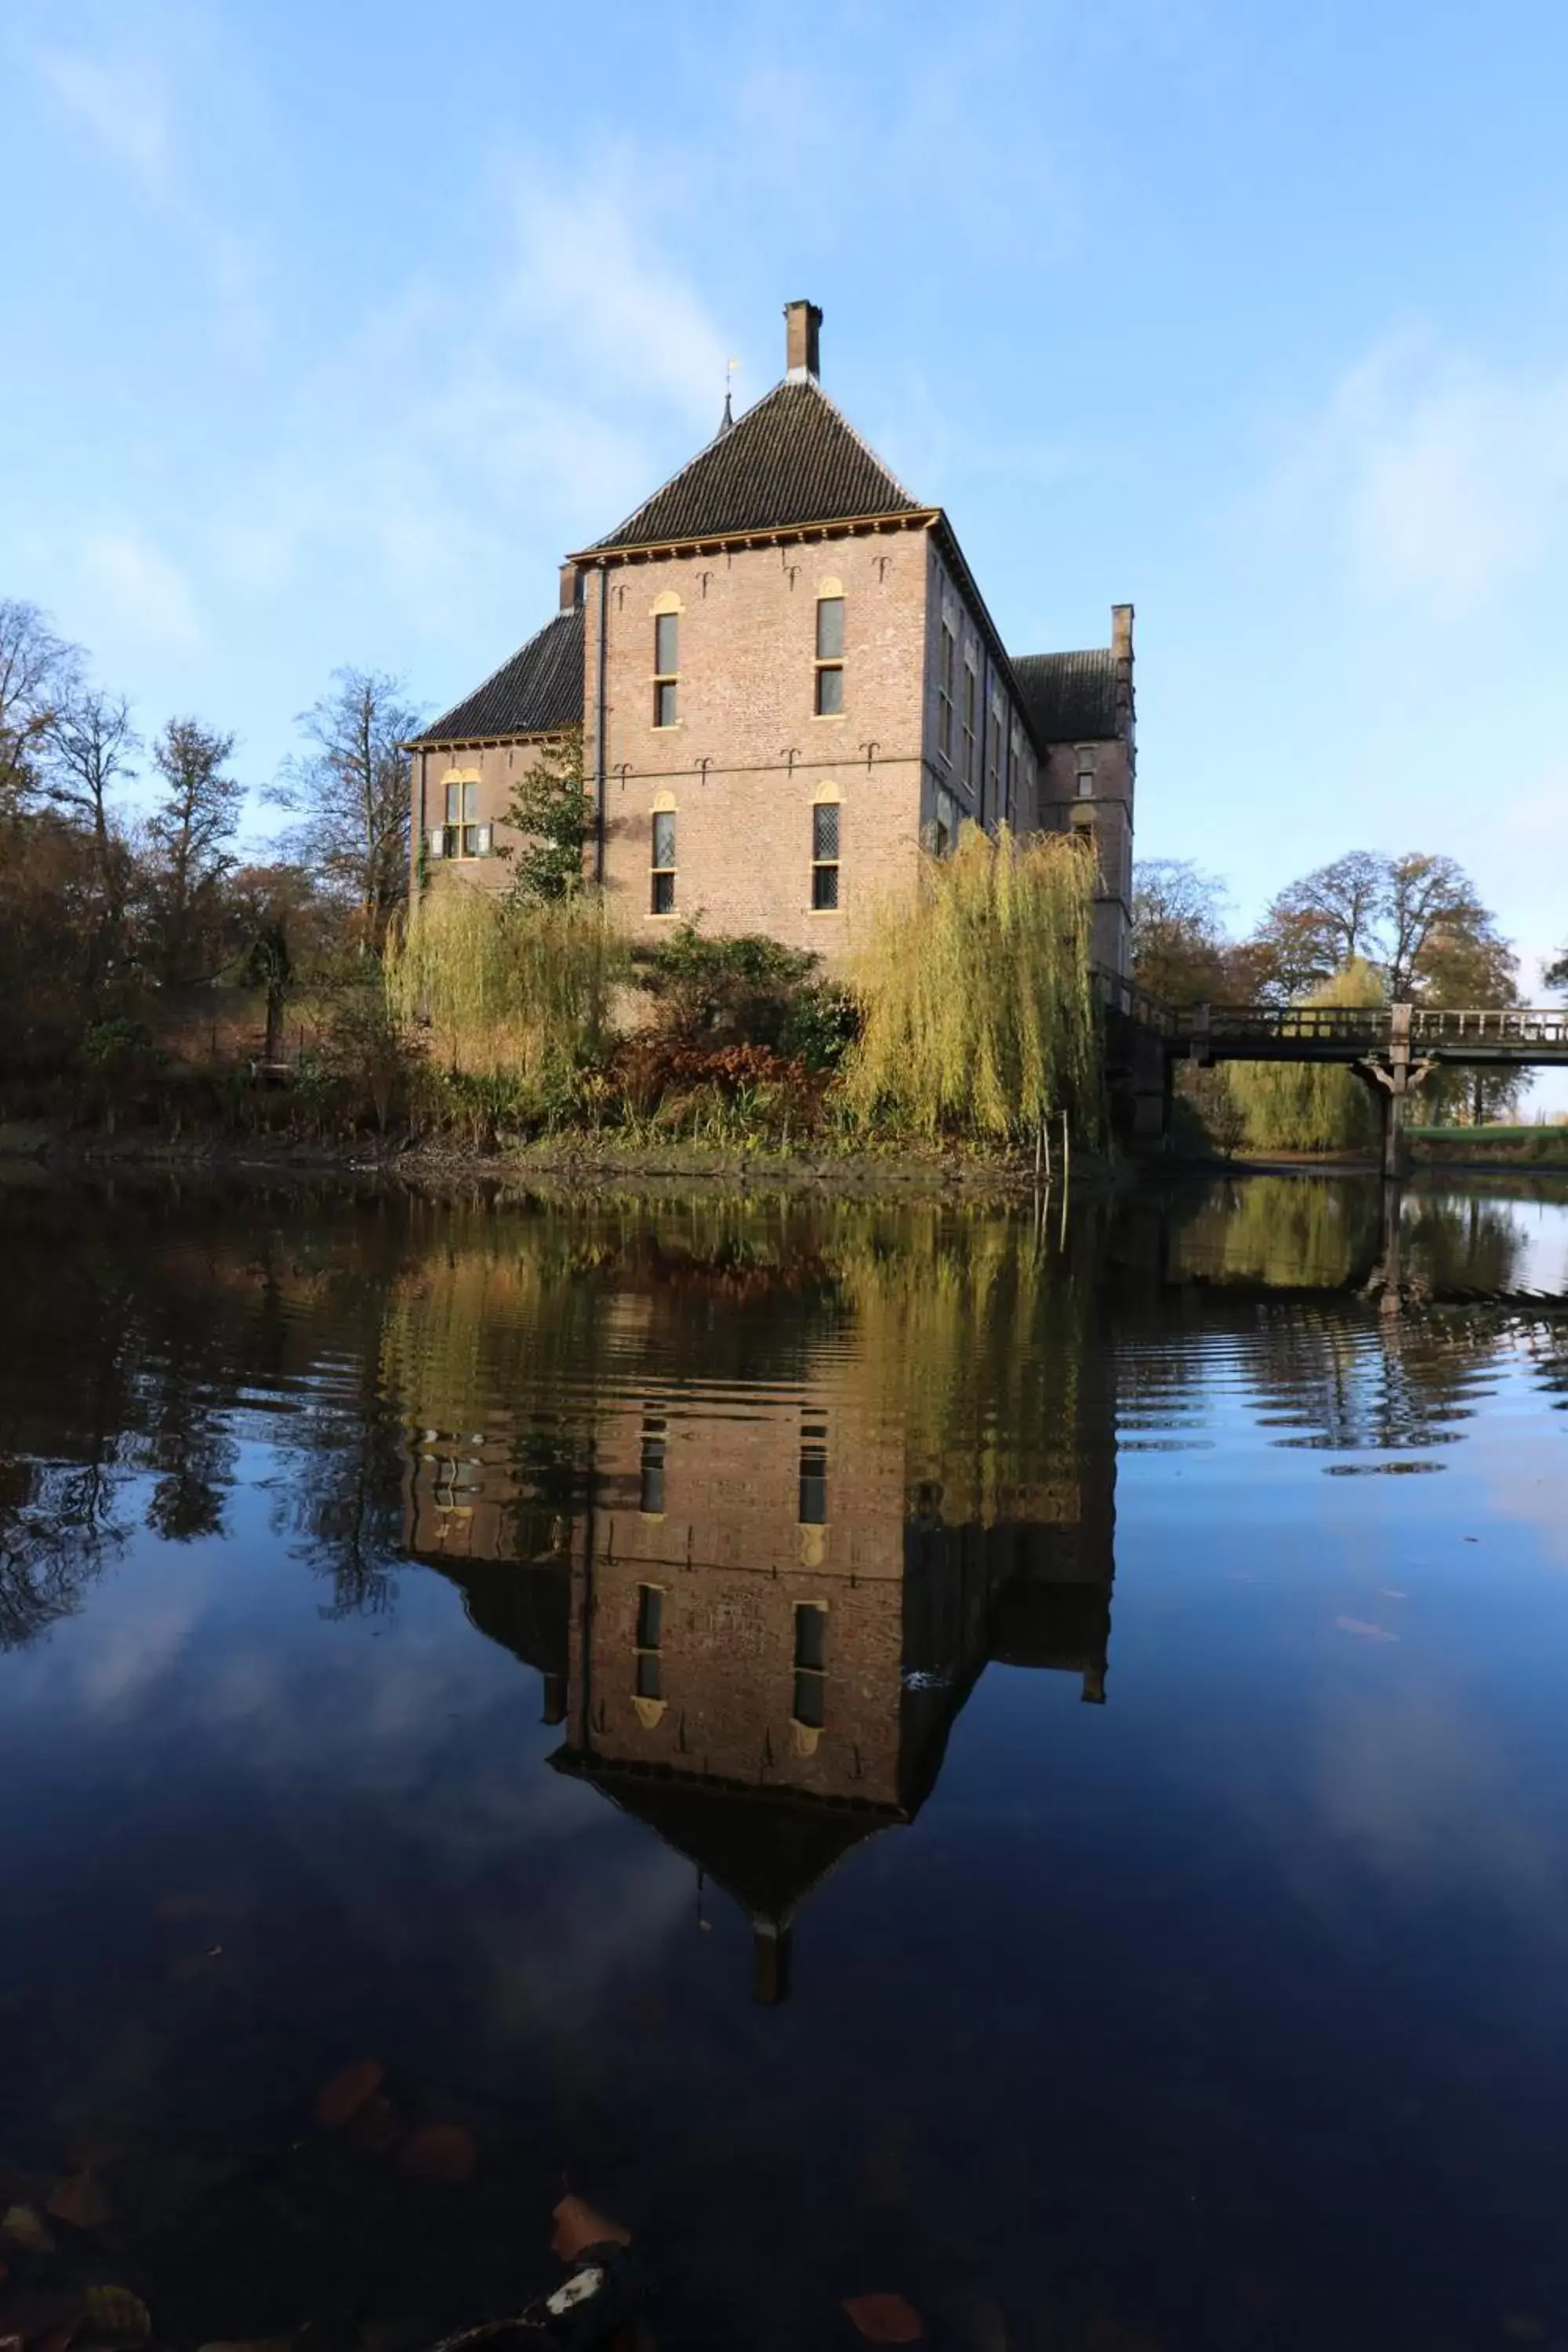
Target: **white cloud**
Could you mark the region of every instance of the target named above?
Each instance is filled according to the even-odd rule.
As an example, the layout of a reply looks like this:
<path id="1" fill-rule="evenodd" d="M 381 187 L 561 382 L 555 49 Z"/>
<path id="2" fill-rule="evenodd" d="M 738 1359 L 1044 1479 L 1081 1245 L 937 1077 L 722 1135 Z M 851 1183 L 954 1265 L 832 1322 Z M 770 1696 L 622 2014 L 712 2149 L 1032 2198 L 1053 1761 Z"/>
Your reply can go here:
<path id="1" fill-rule="evenodd" d="M 90 582 L 109 602 L 116 623 L 129 639 L 177 655 L 189 656 L 199 650 L 205 639 L 193 593 L 184 574 L 173 562 L 145 540 L 131 532 L 108 530 L 93 535 L 83 551 L 83 567 Z"/>
<path id="2" fill-rule="evenodd" d="M 218 217 L 193 184 L 167 77 L 148 58 L 132 55 L 96 56 L 78 51 L 48 49 L 35 58 L 37 72 L 58 103 L 111 162 L 128 173 L 195 247 L 214 289 L 218 342 L 231 356 L 248 362 L 258 357 L 266 340 L 267 323 L 258 292 L 256 258 L 247 240 Z"/>
<path id="3" fill-rule="evenodd" d="M 1444 619 L 1465 619 L 1495 599 L 1568 540 L 1568 366 L 1504 371 L 1413 330 L 1386 337 L 1343 373 L 1318 416 L 1310 422 L 1274 486 L 1276 509 L 1288 522 L 1322 530 L 1326 519 L 1361 593 L 1377 601 L 1408 601 Z"/>
<path id="4" fill-rule="evenodd" d="M 102 61 L 79 54 L 47 50 L 37 58 L 38 71 L 57 98 L 108 153 L 134 175 L 150 194 L 166 197 L 172 185 L 170 115 L 166 88 L 145 60 Z"/>

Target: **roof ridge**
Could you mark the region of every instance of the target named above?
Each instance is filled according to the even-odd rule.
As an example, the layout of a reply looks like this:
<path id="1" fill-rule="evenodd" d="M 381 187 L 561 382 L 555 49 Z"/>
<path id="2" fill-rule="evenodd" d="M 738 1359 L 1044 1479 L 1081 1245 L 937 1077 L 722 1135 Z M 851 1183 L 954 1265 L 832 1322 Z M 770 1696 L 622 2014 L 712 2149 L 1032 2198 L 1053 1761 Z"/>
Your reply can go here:
<path id="1" fill-rule="evenodd" d="M 612 549 L 620 543 L 619 534 L 645 510 L 666 493 L 720 443 L 727 440 L 772 400 L 786 388 L 790 380 L 786 377 L 771 386 L 726 426 L 722 425 L 713 435 L 641 499 L 611 533 L 590 543 L 593 549 Z"/>

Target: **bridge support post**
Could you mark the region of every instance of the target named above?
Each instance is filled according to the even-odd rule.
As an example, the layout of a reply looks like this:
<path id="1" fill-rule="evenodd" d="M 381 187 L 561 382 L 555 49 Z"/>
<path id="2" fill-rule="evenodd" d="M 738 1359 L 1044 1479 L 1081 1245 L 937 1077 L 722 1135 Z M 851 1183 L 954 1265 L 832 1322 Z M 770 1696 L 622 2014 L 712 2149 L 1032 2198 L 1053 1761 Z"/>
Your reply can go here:
<path id="1" fill-rule="evenodd" d="M 1411 1048 L 1412 1007 L 1408 1003 L 1391 1007 L 1390 1039 L 1386 1055 L 1373 1055 L 1352 1065 L 1369 1086 L 1379 1103 L 1382 1142 L 1381 1172 L 1384 1183 L 1398 1184 L 1404 1176 L 1404 1115 L 1409 1096 L 1419 1087 L 1434 1066 L 1432 1059 L 1414 1059 Z"/>

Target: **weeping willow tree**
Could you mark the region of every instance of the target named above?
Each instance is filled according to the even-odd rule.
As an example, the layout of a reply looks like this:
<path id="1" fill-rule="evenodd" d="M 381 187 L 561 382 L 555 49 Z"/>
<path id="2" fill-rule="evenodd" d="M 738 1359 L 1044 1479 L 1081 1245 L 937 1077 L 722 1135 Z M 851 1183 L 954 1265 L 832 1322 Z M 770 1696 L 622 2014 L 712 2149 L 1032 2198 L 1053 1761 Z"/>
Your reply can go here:
<path id="1" fill-rule="evenodd" d="M 573 1066 L 599 1050 L 607 1034 L 614 992 L 630 969 L 626 950 L 596 893 L 585 892 L 543 903 L 505 899 L 462 883 L 447 882 L 423 898 L 386 954 L 384 983 L 396 1018 L 427 1024 L 446 1066 L 475 1074 L 511 1073 L 535 1078 Z"/>
<path id="2" fill-rule="evenodd" d="M 994 837 L 966 823 L 950 858 L 921 856 L 915 892 L 883 904 L 852 980 L 864 1011 L 863 1034 L 845 1069 L 847 1102 L 864 1122 L 887 1115 L 929 1135 L 955 1129 L 1004 1139 L 1030 1135 L 1053 1113 L 1065 1109 L 1081 1125 L 1098 1125 L 1100 1057 L 1089 958 L 1095 872 L 1091 850 L 1065 834 L 1018 841 L 1005 825 Z"/>
<path id="3" fill-rule="evenodd" d="M 1229 1066 L 1231 1093 L 1242 1117 L 1248 1148 L 1301 1150 L 1374 1150 L 1378 1139 L 1377 1116 L 1367 1086 L 1348 1068 L 1335 1065 L 1241 1063 Z M 1369 1007 L 1385 1002 L 1382 977 L 1366 962 L 1354 959 L 1301 1002 L 1306 1006 Z"/>

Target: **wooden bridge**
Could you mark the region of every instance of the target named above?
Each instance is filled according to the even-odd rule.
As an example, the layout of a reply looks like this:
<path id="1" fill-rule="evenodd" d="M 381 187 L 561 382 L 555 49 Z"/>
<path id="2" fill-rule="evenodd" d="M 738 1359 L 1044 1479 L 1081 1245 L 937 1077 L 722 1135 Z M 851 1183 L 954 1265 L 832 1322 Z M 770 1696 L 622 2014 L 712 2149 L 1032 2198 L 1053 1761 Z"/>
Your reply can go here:
<path id="1" fill-rule="evenodd" d="M 1398 1175 L 1405 1104 L 1434 1069 L 1443 1066 L 1504 1068 L 1568 1066 L 1568 1008 L 1455 1009 L 1408 1003 L 1366 1007 L 1205 1004 L 1173 1009 L 1125 978 L 1101 971 L 1098 981 L 1106 1020 L 1108 1076 L 1133 1099 L 1133 1133 L 1144 1137 L 1163 1132 L 1174 1066 L 1184 1058 L 1202 1067 L 1224 1060 L 1333 1064 L 1350 1068 L 1370 1087 L 1381 1106 L 1384 1174 Z"/>

